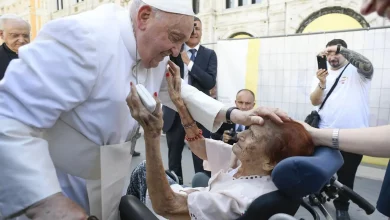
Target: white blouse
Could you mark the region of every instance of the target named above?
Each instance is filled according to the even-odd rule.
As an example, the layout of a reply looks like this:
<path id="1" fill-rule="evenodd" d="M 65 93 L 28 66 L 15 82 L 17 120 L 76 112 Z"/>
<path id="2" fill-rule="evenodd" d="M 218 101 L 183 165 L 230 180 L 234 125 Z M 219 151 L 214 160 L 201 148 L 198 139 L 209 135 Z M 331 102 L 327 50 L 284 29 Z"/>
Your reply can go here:
<path id="1" fill-rule="evenodd" d="M 233 220 L 243 215 L 248 207 L 254 200 L 260 196 L 277 190 L 270 176 L 259 176 L 257 175 L 234 178 L 233 176 L 237 169 L 233 169 L 229 167 L 232 151 L 232 146 L 223 142 L 210 139 L 206 139 L 206 149 L 208 160 L 208 164 L 212 172 L 212 176 L 208 187 L 188 188 L 184 188 L 178 185 L 172 185 L 171 188 L 176 192 L 185 194 L 185 191 L 191 192 L 188 196 L 188 209 L 192 220 L 209 220 L 220 219 Z M 146 204 L 152 211 L 150 198 L 147 193 Z M 164 219 L 159 216 L 160 219 Z"/>

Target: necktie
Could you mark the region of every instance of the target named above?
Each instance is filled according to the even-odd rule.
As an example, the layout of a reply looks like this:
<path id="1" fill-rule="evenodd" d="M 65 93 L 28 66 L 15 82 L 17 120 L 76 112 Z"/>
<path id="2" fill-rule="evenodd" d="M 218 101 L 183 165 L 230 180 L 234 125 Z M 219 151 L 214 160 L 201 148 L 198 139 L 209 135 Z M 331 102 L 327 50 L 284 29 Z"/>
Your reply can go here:
<path id="1" fill-rule="evenodd" d="M 194 62 L 195 60 L 195 54 L 197 50 L 195 49 L 190 49 L 189 52 L 190 50 L 191 54 L 190 60 Z"/>
<path id="2" fill-rule="evenodd" d="M 197 50 L 195 49 L 190 49 L 189 52 L 190 50 L 191 54 L 190 60 L 193 62 L 195 61 L 195 54 Z M 189 74 L 188 76 L 188 84 L 191 85 L 192 83 L 192 78 Z"/>

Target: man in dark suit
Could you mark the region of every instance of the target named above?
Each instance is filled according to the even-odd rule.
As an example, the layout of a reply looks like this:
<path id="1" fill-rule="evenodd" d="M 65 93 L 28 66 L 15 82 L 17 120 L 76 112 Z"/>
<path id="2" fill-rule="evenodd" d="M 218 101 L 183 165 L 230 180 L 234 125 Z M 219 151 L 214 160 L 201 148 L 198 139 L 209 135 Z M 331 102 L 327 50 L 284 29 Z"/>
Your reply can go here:
<path id="1" fill-rule="evenodd" d="M 219 130 L 215 133 L 211 133 L 211 138 L 217 140 L 221 140 L 231 145 L 237 142 L 237 133 L 247 129 L 247 128 L 242 125 L 234 124 L 223 123 Z M 246 89 L 242 89 L 237 93 L 235 103 L 237 108 L 243 111 L 248 111 L 254 108 L 255 102 L 255 97 L 254 93 L 250 90 Z"/>
<path id="2" fill-rule="evenodd" d="M 30 42 L 30 27 L 28 23 L 15 15 L 4 15 L 0 17 L 0 37 L 4 42 L 0 47 L 0 81 L 4 76 L 5 72 L 11 60 L 18 58 L 18 48 Z"/>
<path id="3" fill-rule="evenodd" d="M 184 44 L 182 53 L 177 57 L 171 57 L 171 59 L 175 64 L 179 66 L 184 83 L 188 83 L 204 93 L 210 95 L 210 90 L 216 85 L 217 67 L 217 58 L 216 53 L 212 50 L 204 47 L 199 44 L 202 36 L 202 24 L 199 18 L 194 18 L 194 30 L 189 40 Z M 178 177 L 180 183 L 182 184 L 183 180 L 181 161 L 184 144 L 185 132 L 178 114 L 174 111 L 164 106 L 163 109 L 163 115 L 164 125 L 163 130 L 166 134 L 167 142 L 169 150 L 168 152 L 169 170 L 174 172 Z M 195 173 L 204 171 L 203 166 L 203 161 L 194 154 L 192 154 Z M 210 138 L 210 132 L 198 123 L 198 126 L 202 129 L 204 138 Z"/>

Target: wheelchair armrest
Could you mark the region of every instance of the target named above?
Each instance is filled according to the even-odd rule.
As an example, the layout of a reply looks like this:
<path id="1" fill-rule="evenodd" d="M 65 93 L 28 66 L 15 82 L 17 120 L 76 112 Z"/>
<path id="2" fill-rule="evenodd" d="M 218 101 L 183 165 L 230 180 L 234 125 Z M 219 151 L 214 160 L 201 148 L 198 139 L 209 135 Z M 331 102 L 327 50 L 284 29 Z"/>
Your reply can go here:
<path id="1" fill-rule="evenodd" d="M 297 220 L 297 219 L 290 215 L 286 214 L 276 214 L 272 216 L 269 220 Z"/>
<path id="2" fill-rule="evenodd" d="M 121 201 L 119 207 L 120 214 L 121 220 L 158 220 L 158 218 L 136 197 L 131 195 L 126 195 L 121 198 Z"/>

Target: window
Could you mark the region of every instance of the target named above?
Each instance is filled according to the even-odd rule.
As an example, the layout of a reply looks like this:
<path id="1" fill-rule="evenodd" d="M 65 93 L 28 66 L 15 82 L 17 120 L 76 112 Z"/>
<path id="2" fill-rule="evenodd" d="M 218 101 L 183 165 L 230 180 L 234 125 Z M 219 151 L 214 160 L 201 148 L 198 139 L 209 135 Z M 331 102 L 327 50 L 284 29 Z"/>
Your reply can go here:
<path id="1" fill-rule="evenodd" d="M 248 1 L 250 0 L 239 0 L 238 2 L 238 6 L 241 6 L 248 5 Z"/>
<path id="2" fill-rule="evenodd" d="M 63 0 L 57 0 L 57 10 L 62 10 L 63 8 Z"/>
<path id="3" fill-rule="evenodd" d="M 234 7 L 234 0 L 226 0 L 226 7 L 227 9 L 230 8 Z"/>
<path id="4" fill-rule="evenodd" d="M 252 1 L 252 5 L 253 4 L 261 3 L 263 1 L 261 0 L 250 0 Z"/>
<path id="5" fill-rule="evenodd" d="M 197 14 L 199 13 L 199 1 L 201 0 L 192 0 L 193 8 L 194 13 Z"/>
<path id="6" fill-rule="evenodd" d="M 85 0 L 76 0 L 76 3 L 83 2 Z"/>

